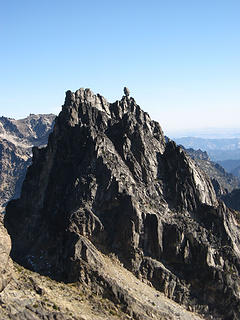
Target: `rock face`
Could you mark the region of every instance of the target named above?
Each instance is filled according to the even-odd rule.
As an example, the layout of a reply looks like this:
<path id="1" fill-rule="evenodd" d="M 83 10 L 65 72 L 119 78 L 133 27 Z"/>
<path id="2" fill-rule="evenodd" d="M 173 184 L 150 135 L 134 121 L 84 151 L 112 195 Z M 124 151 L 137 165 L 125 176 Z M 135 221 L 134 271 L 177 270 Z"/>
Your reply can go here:
<path id="1" fill-rule="evenodd" d="M 194 311 L 207 315 L 211 315 L 216 319 L 239 319 L 240 315 L 239 305 L 240 237 L 239 217 L 222 203 L 218 201 L 211 182 L 190 157 L 172 141 L 166 142 L 160 126 L 157 122 L 151 120 L 148 114 L 142 111 L 133 98 L 126 96 L 114 103 L 108 103 L 101 95 L 95 95 L 88 89 L 80 89 L 74 93 L 68 90 L 62 110 L 57 118 L 46 148 L 33 148 L 33 163 L 28 169 L 22 190 L 20 199 L 11 201 L 6 208 L 5 223 L 13 242 L 12 256 L 20 263 L 36 271 L 67 282 L 78 281 L 85 283 L 93 290 L 109 297 L 116 303 L 123 301 L 131 306 L 131 300 L 126 301 L 123 288 L 111 282 L 111 276 L 107 276 L 101 253 L 114 254 L 126 268 L 170 298 Z"/>
<path id="2" fill-rule="evenodd" d="M 210 158 L 207 152 L 205 151 L 200 150 L 202 149 L 195 150 L 191 148 L 184 148 L 184 146 L 181 146 L 191 157 L 194 160 L 201 160 L 210 161 Z"/>
<path id="3" fill-rule="evenodd" d="M 211 161 L 206 151 L 197 150 L 191 149 L 193 148 L 185 149 L 185 148 L 181 146 L 190 156 L 197 164 L 210 178 L 214 187 L 216 193 L 218 197 L 220 197 L 232 191 L 240 186 L 240 180 L 232 174 L 225 171 L 225 170 L 222 166 L 215 162 Z"/>
<path id="4" fill-rule="evenodd" d="M 7 203 L 10 199 L 20 197 L 21 186 L 24 179 L 27 167 L 31 162 L 32 150 L 32 146 L 42 146 L 47 144 L 48 136 L 52 129 L 55 116 L 51 114 L 47 115 L 34 115 L 32 114 L 25 119 L 17 120 L 1 117 L 0 118 L 0 212 L 3 211 Z"/>
<path id="5" fill-rule="evenodd" d="M 9 255 L 10 254 L 11 246 L 11 241 L 9 236 L 5 228 L 4 227 L 1 218 L 0 225 L 0 292 L 5 288 L 11 279 L 12 275 L 12 261 Z"/>
<path id="6" fill-rule="evenodd" d="M 234 174 L 235 168 L 236 170 L 239 166 L 240 168 L 240 160 L 234 160 L 228 159 L 230 160 L 220 161 L 216 161 L 228 172 Z M 239 175 L 238 177 L 240 177 Z"/>
<path id="7" fill-rule="evenodd" d="M 236 210 L 240 211 L 240 189 L 236 189 L 232 191 L 232 192 L 222 196 L 221 198 L 228 207 L 234 209 L 232 210 Z"/>

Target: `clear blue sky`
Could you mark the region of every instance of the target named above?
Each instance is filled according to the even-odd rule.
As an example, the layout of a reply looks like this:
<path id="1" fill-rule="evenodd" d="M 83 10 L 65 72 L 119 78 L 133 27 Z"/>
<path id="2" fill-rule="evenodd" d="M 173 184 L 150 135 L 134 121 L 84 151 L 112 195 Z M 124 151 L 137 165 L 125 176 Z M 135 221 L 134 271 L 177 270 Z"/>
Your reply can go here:
<path id="1" fill-rule="evenodd" d="M 67 89 L 76 90 L 81 87 L 89 87 L 95 92 L 99 92 L 111 101 L 121 98 L 123 85 L 129 87 L 131 94 L 140 106 L 159 122 L 167 133 L 179 129 L 214 127 L 240 127 L 240 1 L 224 0 L 169 0 L 127 1 L 101 0 L 92 1 L 70 0 L 66 1 L 60 0 L 0 0 L 0 34 L 1 38 L 0 65 L 0 115 L 18 118 L 24 117 L 31 113 L 59 113 Z"/>

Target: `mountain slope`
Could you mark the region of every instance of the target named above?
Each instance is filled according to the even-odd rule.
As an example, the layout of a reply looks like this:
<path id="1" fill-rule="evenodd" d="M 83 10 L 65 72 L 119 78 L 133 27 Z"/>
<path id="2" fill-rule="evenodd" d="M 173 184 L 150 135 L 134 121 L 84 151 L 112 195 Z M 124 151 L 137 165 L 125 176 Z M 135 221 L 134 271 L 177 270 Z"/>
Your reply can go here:
<path id="1" fill-rule="evenodd" d="M 79 281 L 86 284 L 92 291 L 108 297 L 116 303 L 125 303 L 130 309 L 132 301 L 128 299 L 121 285 L 116 285 L 106 273 L 106 267 L 102 253 L 115 254 L 124 266 L 141 279 L 147 281 L 170 298 L 194 311 L 219 319 L 239 319 L 240 257 L 239 216 L 217 200 L 213 187 L 209 179 L 186 153 L 172 141 L 166 142 L 159 124 L 151 120 L 147 113 L 143 112 L 133 99 L 127 94 L 114 103 L 108 103 L 101 95 L 95 95 L 88 89 L 80 89 L 75 92 L 67 91 L 62 111 L 57 118 L 46 148 L 33 148 L 33 164 L 29 167 L 23 186 L 20 199 L 11 201 L 6 208 L 5 224 L 13 240 L 12 256 L 20 263 L 36 271 L 56 279 L 68 282 Z"/>
<path id="2" fill-rule="evenodd" d="M 19 197 L 22 183 L 25 176 L 27 166 L 29 166 L 31 162 L 32 151 L 32 146 L 43 146 L 47 144 L 48 136 L 52 129 L 55 116 L 51 114 L 47 115 L 34 115 L 32 114 L 25 119 L 17 120 L 1 117 L 0 118 L 0 212 L 3 211 L 7 203 L 10 199 Z"/>
<path id="3" fill-rule="evenodd" d="M 236 167 L 234 170 L 233 169 L 231 173 L 235 176 L 239 178 L 240 178 L 240 166 Z"/>
<path id="4" fill-rule="evenodd" d="M 204 152 L 200 150 L 195 150 L 191 148 L 186 150 L 183 146 L 184 149 L 203 171 L 210 177 L 216 192 L 218 196 L 220 196 L 227 193 L 232 191 L 240 186 L 240 180 L 236 177 L 229 173 L 225 171 L 223 167 L 217 163 L 211 161 L 206 151 Z"/>
<path id="5" fill-rule="evenodd" d="M 157 291 L 135 277 L 118 263 L 105 256 L 106 263 L 108 264 L 109 276 L 123 288 L 125 288 L 124 294 L 131 302 L 131 308 L 124 304 L 115 304 L 106 297 L 103 297 L 99 294 L 94 294 L 87 286 L 76 282 L 66 284 L 62 282 L 57 282 L 49 278 L 30 271 L 14 263 L 14 270 L 13 279 L 11 282 L 0 295 L 0 314 L 1 320 L 44 320 L 48 319 L 69 320 L 106 320 L 123 319 L 121 320 L 133 319 L 133 316 L 140 320 L 148 320 L 152 319 L 161 320 L 171 320 L 175 319 L 184 320 L 201 320 L 202 318 L 191 312 L 185 310 L 180 306 Z"/>
<path id="6" fill-rule="evenodd" d="M 227 172 L 232 173 L 234 169 L 240 166 L 240 160 L 227 160 L 223 161 L 218 161 L 218 162 Z"/>

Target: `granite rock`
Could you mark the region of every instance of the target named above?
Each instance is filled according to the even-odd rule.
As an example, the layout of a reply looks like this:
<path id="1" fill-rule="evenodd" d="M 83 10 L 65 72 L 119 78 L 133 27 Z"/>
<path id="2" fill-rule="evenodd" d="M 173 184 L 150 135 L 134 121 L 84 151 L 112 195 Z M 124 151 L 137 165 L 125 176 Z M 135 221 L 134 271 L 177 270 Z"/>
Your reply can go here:
<path id="1" fill-rule="evenodd" d="M 11 201 L 6 208 L 5 223 L 13 243 L 12 256 L 16 261 L 31 269 L 59 280 L 68 282 L 77 281 L 85 283 L 94 290 L 106 294 L 117 303 L 123 300 L 130 306 L 132 302 L 126 301 L 123 288 L 117 289 L 104 274 L 101 253 L 114 254 L 127 269 L 162 292 L 168 297 L 194 311 L 216 319 L 239 319 L 240 315 L 239 305 L 240 239 L 238 216 L 218 200 L 210 179 L 183 150 L 170 140 L 166 142 L 160 125 L 151 119 L 136 103 L 134 99 L 124 95 L 120 101 L 109 103 L 100 95 L 93 94 L 90 89 L 80 89 L 75 92 L 68 91 L 62 110 L 57 118 L 46 148 L 34 148 L 32 165 L 28 169 L 23 185 L 20 199 Z"/>
<path id="2" fill-rule="evenodd" d="M 9 235 L 4 227 L 1 218 L 0 225 L 0 292 L 5 288 L 10 281 L 12 277 L 12 261 L 9 255 L 10 255 L 11 245 L 11 240 Z"/>

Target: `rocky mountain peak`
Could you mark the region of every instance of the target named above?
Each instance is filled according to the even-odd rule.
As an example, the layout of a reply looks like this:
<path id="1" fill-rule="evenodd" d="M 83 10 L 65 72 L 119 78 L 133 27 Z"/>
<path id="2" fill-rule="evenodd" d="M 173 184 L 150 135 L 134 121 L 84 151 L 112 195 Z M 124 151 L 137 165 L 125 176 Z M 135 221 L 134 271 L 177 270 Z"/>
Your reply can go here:
<path id="1" fill-rule="evenodd" d="M 73 126 L 77 124 L 89 124 L 92 118 L 92 122 L 97 123 L 96 117 L 100 117 L 102 122 L 104 122 L 108 125 L 106 122 L 109 120 L 112 122 L 118 121 L 125 117 L 127 118 L 131 117 L 135 119 L 140 124 L 144 124 L 149 125 L 153 123 L 147 113 L 142 111 L 133 98 L 129 98 L 128 95 L 124 95 L 121 100 L 114 103 L 109 103 L 104 97 L 99 94 L 95 95 L 90 89 L 85 89 L 81 88 L 74 93 L 70 91 L 70 90 L 66 92 L 65 102 L 62 108 L 62 112 L 59 116 L 60 119 L 65 118 L 65 121 L 69 121 L 69 125 Z"/>
<path id="2" fill-rule="evenodd" d="M 5 224 L 13 240 L 12 255 L 20 263 L 34 270 L 65 281 L 81 281 L 88 284 L 93 290 L 107 294 L 117 301 L 125 298 L 123 292 L 104 275 L 105 266 L 102 254 L 115 254 L 122 264 L 141 279 L 147 281 L 170 298 L 198 312 L 212 314 L 215 318 L 223 316 L 238 320 L 239 310 L 239 290 L 240 284 L 238 276 L 240 268 L 238 247 L 240 243 L 238 216 L 218 201 L 212 185 L 209 179 L 186 153 L 172 141 L 166 142 L 160 125 L 138 106 L 134 99 L 125 94 L 122 99 L 113 103 L 107 102 L 102 96 L 93 94 L 90 89 L 80 89 L 75 92 L 67 91 L 65 101 L 48 141 L 46 148 L 34 148 L 32 165 L 28 169 L 22 190 L 20 199 L 11 201 L 6 208 Z"/>

